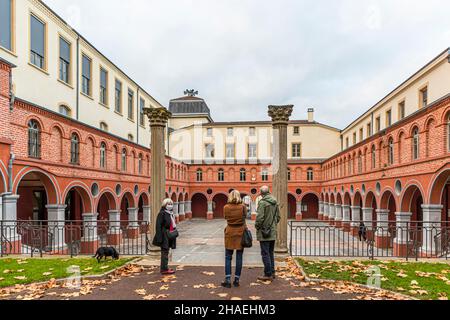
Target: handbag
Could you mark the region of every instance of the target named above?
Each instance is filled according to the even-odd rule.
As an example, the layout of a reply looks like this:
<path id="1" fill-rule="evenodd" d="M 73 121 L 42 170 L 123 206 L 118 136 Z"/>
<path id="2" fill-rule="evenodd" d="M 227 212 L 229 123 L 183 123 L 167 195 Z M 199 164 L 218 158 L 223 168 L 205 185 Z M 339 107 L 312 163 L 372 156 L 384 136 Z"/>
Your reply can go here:
<path id="1" fill-rule="evenodd" d="M 174 240 L 178 238 L 179 237 L 179 233 L 177 229 L 176 229 L 172 231 L 167 231 L 169 240 Z"/>
<path id="2" fill-rule="evenodd" d="M 272 232 L 272 228 L 275 220 L 275 216 L 277 215 L 279 208 L 277 204 L 277 208 L 274 215 L 273 214 L 271 225 L 267 227 L 262 229 L 261 232 L 264 239 L 270 238 Z"/>
<path id="3" fill-rule="evenodd" d="M 243 248 L 251 248 L 253 245 L 253 237 L 251 232 L 247 227 L 244 231 L 242 238 L 241 244 Z"/>

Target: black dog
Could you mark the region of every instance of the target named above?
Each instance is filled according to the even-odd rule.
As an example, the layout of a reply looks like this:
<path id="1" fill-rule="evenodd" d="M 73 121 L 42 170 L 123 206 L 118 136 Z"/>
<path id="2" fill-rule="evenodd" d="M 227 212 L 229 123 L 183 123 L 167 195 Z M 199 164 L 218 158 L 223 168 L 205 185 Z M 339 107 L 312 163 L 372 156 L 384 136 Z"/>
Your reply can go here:
<path id="1" fill-rule="evenodd" d="M 100 260 L 104 257 L 106 261 L 107 257 L 112 257 L 112 259 L 117 260 L 119 259 L 119 255 L 115 248 L 111 247 L 100 247 L 93 258 L 96 258 L 100 264 Z"/>

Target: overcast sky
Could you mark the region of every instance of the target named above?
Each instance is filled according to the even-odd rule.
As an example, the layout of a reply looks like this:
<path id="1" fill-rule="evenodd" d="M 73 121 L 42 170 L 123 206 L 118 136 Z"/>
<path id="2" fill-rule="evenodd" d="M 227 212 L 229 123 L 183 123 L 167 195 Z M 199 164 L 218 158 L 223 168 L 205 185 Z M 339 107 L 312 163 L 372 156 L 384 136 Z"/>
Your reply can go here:
<path id="1" fill-rule="evenodd" d="M 111 60 L 121 68 L 167 108 L 170 99 L 182 96 L 185 89 L 196 89 L 208 103 L 215 121 L 268 120 L 267 109 L 268 104 L 295 104 L 294 119 L 305 119 L 308 106 L 316 108 L 316 120 L 342 129 L 398 85 L 450 45 L 450 8 L 448 0 L 293 0 L 122 0 L 45 0 L 45 2 Z"/>

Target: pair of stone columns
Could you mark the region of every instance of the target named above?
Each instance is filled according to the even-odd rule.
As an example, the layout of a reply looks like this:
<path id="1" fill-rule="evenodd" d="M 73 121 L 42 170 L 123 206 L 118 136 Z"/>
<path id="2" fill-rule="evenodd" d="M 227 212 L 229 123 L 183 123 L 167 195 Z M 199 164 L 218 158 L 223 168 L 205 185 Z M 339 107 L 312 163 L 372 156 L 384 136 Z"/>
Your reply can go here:
<path id="1" fill-rule="evenodd" d="M 297 201 L 296 204 L 296 221 L 302 221 L 303 219 L 302 207 L 302 203 L 301 201 Z"/>
<path id="2" fill-rule="evenodd" d="M 213 220 L 214 218 L 213 205 L 213 201 L 209 201 L 208 199 L 207 206 L 207 220 Z"/>
<path id="3" fill-rule="evenodd" d="M 319 209 L 318 218 L 319 220 L 323 220 L 324 212 L 324 203 L 323 201 L 319 201 Z"/>

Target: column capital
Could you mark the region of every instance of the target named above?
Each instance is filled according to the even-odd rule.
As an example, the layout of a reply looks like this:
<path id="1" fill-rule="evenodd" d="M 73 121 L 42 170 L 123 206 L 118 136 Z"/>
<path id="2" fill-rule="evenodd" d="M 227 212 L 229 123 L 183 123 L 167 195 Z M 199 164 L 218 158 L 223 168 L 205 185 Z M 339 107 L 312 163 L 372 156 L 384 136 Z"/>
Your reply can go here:
<path id="1" fill-rule="evenodd" d="M 2 197 L 4 202 L 6 203 L 7 202 L 13 202 L 17 201 L 20 197 L 20 196 L 15 194 L 9 193 L 4 193 L 0 196 Z"/>
<path id="2" fill-rule="evenodd" d="M 151 209 L 151 206 L 149 205 L 145 205 L 141 207 L 145 210 L 146 209 Z"/>
<path id="3" fill-rule="evenodd" d="M 288 125 L 289 119 L 291 117 L 293 110 L 294 106 L 292 105 L 288 105 L 280 106 L 270 105 L 268 114 L 272 119 L 273 125 Z"/>
<path id="4" fill-rule="evenodd" d="M 97 213 L 83 213 L 82 215 L 83 219 L 86 218 L 97 218 L 99 214 Z"/>
<path id="5" fill-rule="evenodd" d="M 357 206 L 351 206 L 351 209 L 354 210 L 361 210 L 361 207 Z"/>
<path id="6" fill-rule="evenodd" d="M 155 127 L 159 126 L 161 127 L 165 127 L 169 119 L 172 115 L 171 111 L 170 113 L 166 108 L 144 108 L 144 114 L 148 116 L 150 123 L 150 127 Z"/>
<path id="7" fill-rule="evenodd" d="M 412 217 L 412 213 L 410 212 L 397 212 L 394 214 L 398 217 Z"/>
<path id="8" fill-rule="evenodd" d="M 108 210 L 108 213 L 111 214 L 120 214 L 121 212 L 121 210 Z"/>
<path id="9" fill-rule="evenodd" d="M 340 204 L 335 204 L 336 209 L 337 208 L 339 208 L 344 207 Z"/>
<path id="10" fill-rule="evenodd" d="M 444 207 L 443 205 L 427 204 L 423 204 L 422 207 L 423 210 L 436 211 L 442 211 Z"/>
<path id="11" fill-rule="evenodd" d="M 390 212 L 390 210 L 388 209 L 376 209 L 376 213 L 379 214 L 377 213 L 382 214 L 389 214 Z"/>
<path id="12" fill-rule="evenodd" d="M 346 209 L 350 209 L 352 207 L 349 205 L 342 205 L 342 208 Z"/>
<path id="13" fill-rule="evenodd" d="M 368 212 L 369 211 L 373 211 L 374 209 L 370 207 L 363 207 L 362 210 Z"/>
<path id="14" fill-rule="evenodd" d="M 60 205 L 56 204 L 58 205 L 45 205 L 46 209 L 51 210 L 65 210 L 67 207 L 67 205 L 63 204 L 65 205 Z"/>

